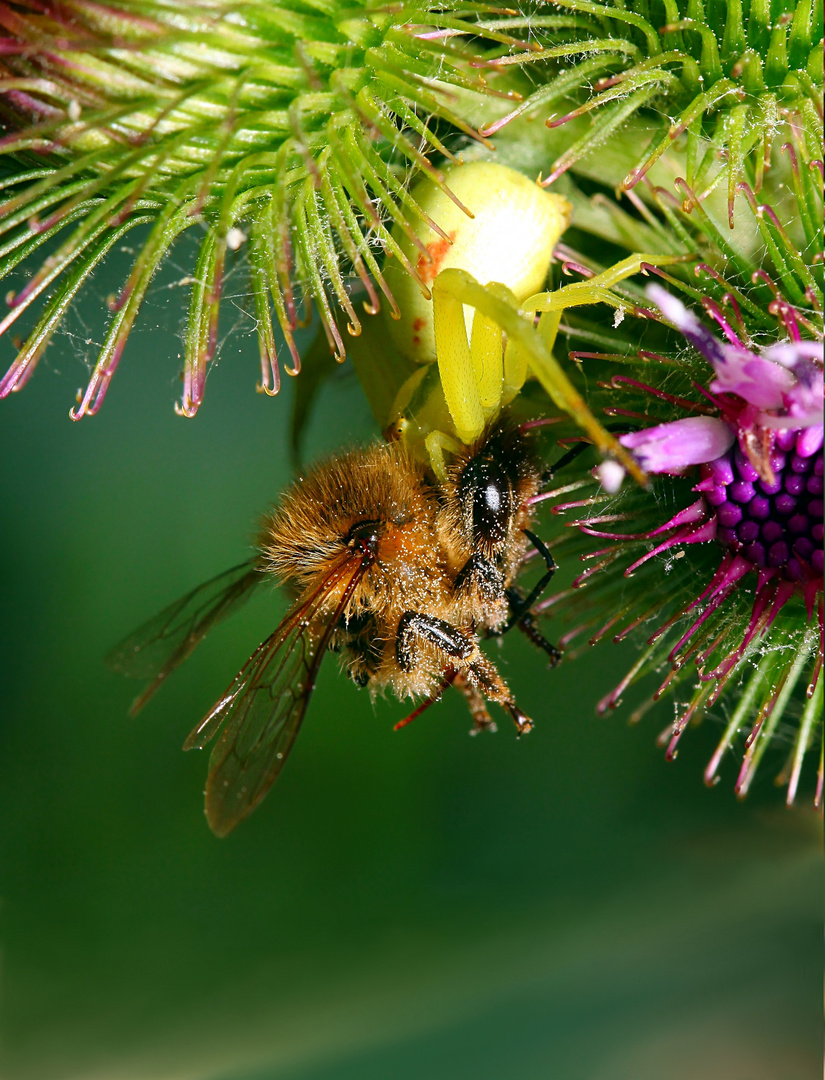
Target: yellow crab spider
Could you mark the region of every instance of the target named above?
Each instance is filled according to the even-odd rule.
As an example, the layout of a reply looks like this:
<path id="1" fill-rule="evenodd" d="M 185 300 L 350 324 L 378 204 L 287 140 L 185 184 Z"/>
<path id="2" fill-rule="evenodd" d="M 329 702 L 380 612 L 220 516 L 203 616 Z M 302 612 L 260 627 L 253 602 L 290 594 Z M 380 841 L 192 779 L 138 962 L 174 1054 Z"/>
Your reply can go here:
<path id="1" fill-rule="evenodd" d="M 569 224 L 573 207 L 562 195 L 545 191 L 520 173 L 500 163 L 487 161 L 449 167 L 437 183 L 425 177 L 410 191 L 410 203 L 419 215 L 404 232 L 397 226 L 393 233 L 408 267 L 415 267 L 415 279 L 394 259 L 385 265 L 385 276 L 403 314 L 401 319 L 383 322 L 384 339 L 351 351 L 374 410 L 420 453 L 423 443 L 436 477 L 445 478 L 444 453 L 454 454 L 477 441 L 502 409 L 517 396 L 529 374 L 535 376 L 558 407 L 569 414 L 590 437 L 601 453 L 613 457 L 641 483 L 646 479 L 631 455 L 599 424 L 554 357 L 553 348 L 564 308 L 601 302 L 620 308 L 625 302 L 610 289 L 621 280 L 641 270 L 644 262 L 663 266 L 681 259 L 636 254 L 595 277 L 549 292 L 538 292 L 546 280 L 555 246 Z M 380 370 L 370 354 L 378 350 L 383 357 Z M 396 349 L 386 351 L 386 335 Z"/>
<path id="2" fill-rule="evenodd" d="M 432 285 L 433 321 L 437 361 L 442 388 L 457 439 L 435 429 L 424 439 L 435 475 L 444 474 L 443 450 L 455 451 L 476 441 L 490 422 L 518 394 L 529 373 L 536 377 L 552 400 L 586 432 L 600 452 L 616 459 L 638 482 L 645 483 L 647 478 L 629 452 L 601 426 L 552 354 L 562 311 L 569 307 L 602 302 L 620 309 L 627 302 L 609 290 L 618 282 L 640 271 L 644 263 L 660 266 L 682 261 L 678 256 L 654 256 L 636 254 L 595 277 L 553 291 L 536 294 L 519 304 L 509 289 L 497 283 L 483 287 L 469 272 L 453 268 L 441 271 Z M 469 342 L 465 328 L 464 305 L 475 308 Z M 542 312 L 537 327 L 529 316 Z"/>
<path id="3" fill-rule="evenodd" d="M 414 362 L 428 364 L 436 359 L 432 319 L 431 290 L 438 273 L 448 268 L 468 269 L 483 285 L 491 281 L 504 282 L 519 301 L 536 293 L 545 284 L 554 248 L 571 221 L 572 204 L 562 195 L 544 190 L 519 171 L 494 161 L 477 161 L 444 169 L 440 185 L 426 177 L 412 188 L 409 199 L 420 217 L 405 232 L 397 225 L 392 234 L 415 276 L 407 272 L 397 258 L 388 260 L 384 268 L 385 279 L 402 313 L 401 320 L 387 319 L 386 332 L 398 351 Z"/>

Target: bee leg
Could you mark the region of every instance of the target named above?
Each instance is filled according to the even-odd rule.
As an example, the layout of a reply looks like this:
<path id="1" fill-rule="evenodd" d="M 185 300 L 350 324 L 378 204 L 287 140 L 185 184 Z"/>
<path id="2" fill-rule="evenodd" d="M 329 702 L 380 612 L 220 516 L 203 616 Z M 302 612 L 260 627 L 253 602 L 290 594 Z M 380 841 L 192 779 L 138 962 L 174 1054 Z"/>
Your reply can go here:
<path id="1" fill-rule="evenodd" d="M 581 454 L 592 447 L 592 443 L 589 439 L 583 438 L 579 441 L 575 442 L 573 446 L 569 449 L 555 462 L 548 466 L 542 474 L 541 480 L 542 484 L 548 483 L 553 480 L 556 474 L 565 468 L 578 458 Z"/>
<path id="2" fill-rule="evenodd" d="M 486 706 L 482 695 L 476 687 L 472 684 L 461 674 L 457 674 L 453 681 L 453 685 L 463 694 L 470 710 L 474 723 L 470 731 L 471 735 L 475 736 L 481 731 L 497 732 L 497 727 Z"/>
<path id="3" fill-rule="evenodd" d="M 482 554 L 476 552 L 469 558 L 456 577 L 454 587 L 455 594 L 470 605 L 470 612 L 474 613 L 480 606 L 488 626 L 501 625 L 507 618 L 509 610 L 508 598 L 503 575 L 497 566 Z"/>
<path id="4" fill-rule="evenodd" d="M 515 588 L 506 589 L 505 594 L 509 605 L 510 615 L 504 627 L 493 633 L 501 635 L 516 626 L 524 630 L 531 639 L 540 644 L 536 639 L 535 621 L 531 615 L 531 609 L 544 591 L 555 573 L 557 566 L 550 552 L 541 539 L 529 530 L 524 530 L 525 534 L 539 553 L 545 560 L 546 572 L 533 588 L 526 598 Z M 541 646 L 551 651 L 555 648 L 546 644 Z"/>
<path id="5" fill-rule="evenodd" d="M 408 672 L 414 667 L 417 655 L 417 641 L 419 637 L 439 648 L 450 657 L 457 660 L 467 660 L 476 650 L 476 643 L 462 631 L 441 619 L 421 613 L 406 612 L 399 621 L 396 639 L 396 658 L 402 670 Z"/>
<path id="6" fill-rule="evenodd" d="M 508 711 L 517 727 L 519 735 L 529 732 L 533 725 L 532 721 L 517 707 L 510 691 L 493 664 L 478 648 L 476 642 L 459 629 L 438 618 L 415 612 L 406 612 L 400 620 L 396 640 L 396 656 L 400 667 L 405 671 L 410 671 L 415 664 L 417 651 L 416 644 L 419 637 L 436 646 L 456 661 L 469 661 L 453 678 L 461 674 L 473 687 L 477 687 L 488 699 L 496 702 Z"/>
<path id="7" fill-rule="evenodd" d="M 496 702 L 508 712 L 515 723 L 519 736 L 532 730 L 533 722 L 515 703 L 511 692 L 494 665 L 483 653 L 478 652 L 466 669 L 466 680 L 481 691 L 487 699 Z"/>
<path id="8" fill-rule="evenodd" d="M 397 731 L 408 725 L 431 706 L 441 699 L 442 694 L 447 687 L 452 684 L 457 675 L 456 670 L 450 670 L 438 689 L 420 704 L 406 717 L 394 725 L 393 730 Z"/>
<path id="9" fill-rule="evenodd" d="M 456 577 L 454 588 L 457 592 L 475 587 L 483 601 L 493 601 L 504 596 L 504 579 L 500 570 L 489 560 L 477 551 L 469 558 Z"/>
<path id="10" fill-rule="evenodd" d="M 369 684 L 381 662 L 382 656 L 382 644 L 378 638 L 375 620 L 367 616 L 354 616 L 347 622 L 342 620 L 336 627 L 331 639 L 329 649 L 339 653 L 345 650 L 349 657 L 347 668 L 349 677 L 361 689 Z"/>
<path id="11" fill-rule="evenodd" d="M 358 639 L 347 643 L 347 650 L 351 657 L 348 667 L 349 675 L 353 682 L 360 688 L 364 688 L 370 683 L 380 664 L 382 656 L 380 645 L 375 639 L 370 640 Z"/>
<path id="12" fill-rule="evenodd" d="M 562 657 L 562 651 L 546 639 L 540 632 L 532 612 L 527 611 L 516 624 L 521 632 L 538 648 L 542 650 L 549 656 L 550 666 L 555 667 L 560 661 Z"/>
<path id="13" fill-rule="evenodd" d="M 511 701 L 504 706 L 510 714 L 516 726 L 519 737 L 524 734 L 529 733 L 533 727 L 533 721 Z"/>
<path id="14" fill-rule="evenodd" d="M 541 539 L 529 530 L 524 530 L 525 534 L 539 553 L 545 560 L 546 572 L 525 599 L 516 589 L 509 589 L 506 594 L 510 607 L 510 617 L 499 633 L 503 634 L 516 626 L 538 647 L 547 653 L 553 667 L 559 662 L 562 654 L 558 648 L 546 640 L 539 631 L 531 609 L 546 588 L 557 568 L 554 560 L 548 549 Z"/>
<path id="15" fill-rule="evenodd" d="M 523 531 L 533 546 L 545 560 L 545 573 L 532 589 L 527 597 L 519 602 L 511 613 L 511 617 L 508 623 L 508 628 L 519 623 L 524 615 L 529 612 L 546 588 L 555 573 L 557 566 L 549 550 L 542 540 L 534 533 L 525 529 Z"/>

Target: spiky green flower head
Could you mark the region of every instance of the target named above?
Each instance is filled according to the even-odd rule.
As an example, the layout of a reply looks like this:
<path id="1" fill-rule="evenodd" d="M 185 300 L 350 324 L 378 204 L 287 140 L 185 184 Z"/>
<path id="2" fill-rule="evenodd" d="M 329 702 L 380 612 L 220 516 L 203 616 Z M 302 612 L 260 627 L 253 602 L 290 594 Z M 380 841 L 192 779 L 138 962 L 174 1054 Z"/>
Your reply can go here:
<path id="1" fill-rule="evenodd" d="M 366 0 L 345 8 L 325 0 L 303 0 L 289 4 L 190 0 L 96 3 L 80 0 L 73 5 L 21 4 L 9 16 L 1 85 L 7 133 L 1 144 L 7 197 L 0 209 L 0 276 L 10 281 L 9 312 L 0 325 L 24 342 L 0 389 L 0 396 L 22 387 L 84 284 L 122 237 L 135 228 L 140 249 L 131 272 L 109 299 L 112 317 L 89 384 L 73 416 L 91 415 L 99 408 L 154 274 L 179 236 L 190 229 L 200 240 L 185 336 L 185 382 L 181 413 L 194 416 L 203 395 L 206 370 L 216 348 L 220 301 L 228 253 L 242 245 L 247 256 L 265 393 L 279 388 L 278 342 L 284 336 L 293 373 L 301 365 L 293 335 L 314 300 L 332 352 L 342 359 L 348 333 L 358 335 L 362 325 L 351 281 L 366 295 L 365 309 L 376 311 L 380 292 L 398 314 L 380 266 L 385 251 L 415 277 L 417 264 L 393 237 L 393 222 L 412 244 L 423 216 L 406 182 L 420 169 L 437 179 L 456 135 L 483 143 L 476 130 L 497 131 L 517 114 L 537 118 L 558 107 L 546 123 L 563 138 L 543 145 L 535 133 L 516 165 L 533 179 L 535 160 L 552 181 L 566 170 L 601 179 L 604 148 L 627 162 L 623 186 L 631 192 L 665 151 L 686 144 L 683 197 L 700 201 L 726 177 L 729 205 L 742 178 L 757 192 L 782 118 L 794 118 L 807 140 L 801 168 L 816 154 L 817 48 L 821 49 L 821 4 L 782 11 L 768 27 L 766 10 L 727 5 L 724 19 L 696 2 L 664 5 L 664 22 L 648 9 L 565 0 L 506 10 L 462 0 L 436 5 L 410 1 L 388 7 Z M 537 88 L 512 114 L 469 108 L 473 93 L 519 102 L 531 86 L 520 74 L 525 66 Z M 586 231 L 593 213 L 577 215 Z M 711 27 L 725 27 L 717 42 Z"/>
<path id="2" fill-rule="evenodd" d="M 132 232 L 138 255 L 110 299 L 111 318 L 92 376 L 72 416 L 92 415 L 99 409 L 153 276 L 180 235 L 191 229 L 199 238 L 185 338 L 185 375 L 181 414 L 193 417 L 203 398 L 206 371 L 216 347 L 220 302 L 228 251 L 245 246 L 262 364 L 261 389 L 274 394 L 279 387 L 277 324 L 291 356 L 292 373 L 301 366 L 293 334 L 315 303 L 331 349 L 343 360 L 346 340 L 334 313 L 341 311 L 350 335 L 359 334 L 362 320 L 344 277 L 360 282 L 367 312 L 378 310 L 380 292 L 394 306 L 377 258 L 386 248 L 414 277 L 417 273 L 387 228 L 394 223 L 409 236 L 422 213 L 406 191 L 405 177 L 413 166 L 442 181 L 428 154 L 451 160 L 449 142 L 456 132 L 479 138 L 451 105 L 455 90 L 491 92 L 484 78 L 469 66 L 491 42 L 510 48 L 510 35 L 478 25 L 487 5 L 463 2 L 383 4 L 362 0 L 346 5 L 327 0 L 274 3 L 267 0 L 114 0 L 106 5 L 82 0 L 71 4 L 22 3 L 5 12 L 0 93 L 4 117 L 0 218 L 0 278 L 13 281 L 0 333 L 25 326 L 24 341 L 0 388 L 0 397 L 24 385 L 80 290 L 123 237 Z"/>
<path id="3" fill-rule="evenodd" d="M 587 117 L 549 168 L 548 184 L 597 148 L 615 140 L 627 140 L 627 123 L 632 118 L 652 120 L 648 135 L 633 148 L 632 163 L 620 182 L 621 191 L 630 191 L 646 178 L 652 166 L 678 142 L 684 151 L 686 185 L 701 201 L 718 183 L 726 183 L 730 228 L 737 184 L 747 179 L 758 193 L 783 119 L 793 117 L 806 134 L 806 148 L 816 158 L 822 133 L 823 9 L 821 0 L 750 0 L 666 0 L 652 5 L 646 0 L 595 2 L 591 0 L 554 0 L 533 6 L 521 20 L 540 47 L 526 54 L 501 56 L 496 66 L 526 65 L 539 87 L 514 110 L 481 128 L 492 135 L 518 116 L 540 112 L 553 130 Z M 572 95 L 584 98 L 573 109 L 567 106 Z"/>

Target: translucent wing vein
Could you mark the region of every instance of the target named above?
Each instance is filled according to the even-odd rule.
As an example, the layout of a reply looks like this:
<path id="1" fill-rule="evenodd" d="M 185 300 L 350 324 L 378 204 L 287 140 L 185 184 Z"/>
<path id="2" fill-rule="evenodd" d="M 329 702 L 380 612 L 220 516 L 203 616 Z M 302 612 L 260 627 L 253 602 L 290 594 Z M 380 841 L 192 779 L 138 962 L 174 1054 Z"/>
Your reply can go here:
<path id="1" fill-rule="evenodd" d="M 250 560 L 221 574 L 188 593 L 138 629 L 111 652 L 106 660 L 108 667 L 130 677 L 150 679 L 148 685 L 133 703 L 130 710 L 133 715 L 141 709 L 169 674 L 187 658 L 214 625 L 236 611 L 267 577 Z"/>
<path id="2" fill-rule="evenodd" d="M 206 790 L 206 813 L 210 826 L 219 837 L 228 834 L 263 798 L 282 768 L 302 721 L 328 641 L 367 565 L 364 555 L 349 553 L 329 573 L 310 598 L 294 606 L 273 634 L 258 647 L 219 701 L 188 737 L 183 748 L 204 747 L 223 725 L 223 731 L 212 752 Z"/>

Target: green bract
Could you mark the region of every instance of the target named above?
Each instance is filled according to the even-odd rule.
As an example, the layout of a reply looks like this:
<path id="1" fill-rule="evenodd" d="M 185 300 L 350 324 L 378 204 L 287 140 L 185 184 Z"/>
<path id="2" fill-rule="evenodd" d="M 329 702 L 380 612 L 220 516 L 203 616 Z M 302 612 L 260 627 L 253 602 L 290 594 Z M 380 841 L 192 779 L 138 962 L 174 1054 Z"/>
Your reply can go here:
<path id="1" fill-rule="evenodd" d="M 653 135 L 633 148 L 633 163 L 620 183 L 622 191 L 634 188 L 675 141 L 685 135 L 685 184 L 701 198 L 718 183 L 725 182 L 731 228 L 737 184 L 746 179 L 758 192 L 782 118 L 798 113 L 810 157 L 819 157 L 822 138 L 823 12 L 821 0 L 782 0 L 772 4 L 762 0 L 676 0 L 597 3 L 592 0 L 553 0 L 552 4 L 534 5 L 529 15 L 507 22 L 508 29 L 525 26 L 542 47 L 525 54 L 501 56 L 497 66 L 530 65 L 532 77 L 541 83 L 512 113 L 480 128 L 491 135 L 514 117 L 539 110 L 552 129 L 589 114 L 592 123 L 571 140 L 549 169 L 549 183 L 597 147 L 617 139 L 627 142 L 626 123 L 637 113 L 658 113 Z M 578 93 L 586 99 L 570 110 L 569 98 Z M 716 168 L 721 155 L 726 168 Z"/>
<path id="2" fill-rule="evenodd" d="M 219 0 L 123 0 L 106 6 L 81 0 L 68 5 L 6 11 L 2 90 L 7 133 L 2 141 L 4 201 L 0 205 L 0 278 L 22 265 L 36 271 L 9 302 L 1 333 L 35 303 L 40 313 L 0 388 L 0 397 L 23 386 L 82 285 L 122 236 L 145 225 L 131 273 L 110 302 L 112 317 L 89 385 L 73 416 L 97 412 L 154 274 L 180 234 L 194 228 L 200 237 L 185 338 L 185 386 L 180 412 L 192 417 L 202 401 L 207 366 L 214 353 L 226 251 L 247 241 L 265 392 L 278 392 L 276 321 L 298 370 L 300 362 L 293 338 L 301 305 L 317 304 L 331 348 L 342 360 L 346 349 L 332 309 L 342 309 L 352 334 L 360 333 L 360 318 L 344 284 L 347 273 L 362 280 L 368 311 L 377 311 L 381 290 L 394 305 L 377 261 L 385 248 L 416 275 L 388 228 L 393 223 L 411 238 L 422 213 L 405 189 L 406 172 L 415 165 L 440 184 L 441 172 L 427 161 L 427 153 L 453 158 L 442 137 L 458 131 L 479 138 L 450 104 L 449 87 L 490 92 L 468 61 L 491 39 L 506 46 L 514 39 L 495 29 L 481 31 L 476 22 L 487 6 L 462 2 L 341 5 L 333 0 L 242 0 L 230 3 Z"/>

